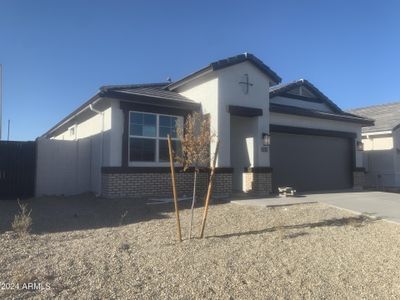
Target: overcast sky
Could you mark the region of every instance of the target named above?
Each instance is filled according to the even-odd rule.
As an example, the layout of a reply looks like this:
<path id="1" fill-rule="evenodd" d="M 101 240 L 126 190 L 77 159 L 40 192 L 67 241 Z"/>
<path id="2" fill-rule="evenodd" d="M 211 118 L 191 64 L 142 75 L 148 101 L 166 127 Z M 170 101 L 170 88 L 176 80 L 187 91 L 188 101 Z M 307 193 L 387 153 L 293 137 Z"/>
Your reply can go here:
<path id="1" fill-rule="evenodd" d="M 89 0 L 69 1 L 35 1 L 1 0 L 0 5 L 0 62 L 3 66 L 3 138 L 5 137 L 7 119 L 11 119 L 11 140 L 31 140 L 40 135 L 95 93 L 101 85 L 166 81 L 167 76 L 175 80 L 202 67 L 215 60 L 245 52 L 253 53 L 281 76 L 284 82 L 302 78 L 307 79 L 344 109 L 400 100 L 400 1 L 319 1 L 315 0 L 271 1 L 172 1 L 95 1 Z"/>

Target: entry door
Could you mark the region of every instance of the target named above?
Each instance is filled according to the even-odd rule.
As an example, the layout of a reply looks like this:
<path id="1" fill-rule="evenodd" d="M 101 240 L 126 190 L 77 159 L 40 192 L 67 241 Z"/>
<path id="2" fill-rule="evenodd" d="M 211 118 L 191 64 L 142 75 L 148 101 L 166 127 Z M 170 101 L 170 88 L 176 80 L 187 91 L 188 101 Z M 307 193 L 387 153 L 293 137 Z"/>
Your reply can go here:
<path id="1" fill-rule="evenodd" d="M 243 117 L 235 116 L 231 116 L 230 151 L 231 163 L 231 167 L 234 169 L 232 181 L 232 186 L 233 190 L 238 191 L 243 191 L 243 177 L 244 169 L 250 167 L 254 165 L 254 142 L 255 118 Z"/>
<path id="2" fill-rule="evenodd" d="M 271 150 L 270 157 L 273 170 L 273 186 L 276 191 L 279 186 L 290 186 L 299 191 L 310 191 L 347 189 L 352 187 L 352 139 L 347 138 L 309 135 L 281 133 L 271 132 Z"/>

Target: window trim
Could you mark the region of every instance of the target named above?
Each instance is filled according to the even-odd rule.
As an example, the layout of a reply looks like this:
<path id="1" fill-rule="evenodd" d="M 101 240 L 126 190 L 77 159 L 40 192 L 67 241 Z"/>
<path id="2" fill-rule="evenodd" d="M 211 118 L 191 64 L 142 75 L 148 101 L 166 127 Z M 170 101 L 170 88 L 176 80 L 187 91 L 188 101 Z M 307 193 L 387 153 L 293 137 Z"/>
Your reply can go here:
<path id="1" fill-rule="evenodd" d="M 133 110 L 128 110 L 128 149 L 127 158 L 129 166 L 169 166 L 169 161 L 163 162 L 165 161 L 160 161 L 159 156 L 159 140 L 167 140 L 167 137 L 163 137 L 159 136 L 159 130 L 160 132 L 159 125 L 160 121 L 159 120 L 160 116 L 165 116 L 177 118 L 178 122 L 180 122 L 183 126 L 184 120 L 183 116 L 159 113 L 146 112 Z M 130 139 L 132 138 L 152 139 L 156 141 L 155 157 L 155 161 L 134 161 L 130 160 Z M 152 137 L 148 136 L 140 136 L 131 134 L 131 117 L 132 113 L 136 113 L 147 114 L 156 116 L 156 136 Z M 174 137 L 176 138 L 171 137 L 171 140 L 175 141 L 179 141 L 179 137 Z"/>

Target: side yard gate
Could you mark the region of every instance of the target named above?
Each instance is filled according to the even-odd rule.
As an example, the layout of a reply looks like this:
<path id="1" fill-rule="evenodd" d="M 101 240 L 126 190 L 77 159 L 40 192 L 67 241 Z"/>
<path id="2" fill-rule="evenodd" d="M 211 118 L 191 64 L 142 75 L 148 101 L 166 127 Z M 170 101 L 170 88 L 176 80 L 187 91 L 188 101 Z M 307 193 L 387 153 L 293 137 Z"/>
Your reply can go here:
<path id="1" fill-rule="evenodd" d="M 4 141 L 0 141 L 0 199 L 7 199 L 14 200 L 12 199 L 33 197 L 35 192 L 36 159 L 36 142 L 24 142 Z"/>

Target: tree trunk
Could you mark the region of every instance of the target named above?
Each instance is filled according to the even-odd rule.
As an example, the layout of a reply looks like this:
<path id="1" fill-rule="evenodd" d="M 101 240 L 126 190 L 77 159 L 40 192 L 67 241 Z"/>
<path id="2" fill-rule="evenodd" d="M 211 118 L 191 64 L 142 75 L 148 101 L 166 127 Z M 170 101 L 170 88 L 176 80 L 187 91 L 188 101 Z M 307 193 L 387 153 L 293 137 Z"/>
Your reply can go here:
<path id="1" fill-rule="evenodd" d="M 202 223 L 201 228 L 200 238 L 204 238 L 204 231 L 207 217 L 208 213 L 209 204 L 212 192 L 213 182 L 215 174 L 215 170 L 217 157 L 219 150 L 219 141 L 218 139 L 216 146 L 215 152 L 212 164 L 211 170 L 208 187 L 205 203 L 205 205 Z"/>
<path id="2" fill-rule="evenodd" d="M 181 230 L 179 214 L 178 199 L 177 200 L 176 184 L 175 175 L 174 160 L 172 146 L 172 142 L 170 137 L 168 134 L 168 138 L 169 156 L 170 160 L 171 176 L 173 193 L 175 212 L 176 216 L 177 234 L 178 241 L 181 242 L 182 240 L 181 234 Z"/>
<path id="3" fill-rule="evenodd" d="M 189 241 L 191 238 L 192 226 L 194 214 L 194 208 L 196 197 L 196 192 L 197 174 L 198 173 L 197 169 L 195 169 L 194 174 L 194 178 L 193 195 L 191 209 L 191 216 L 189 228 Z"/>

